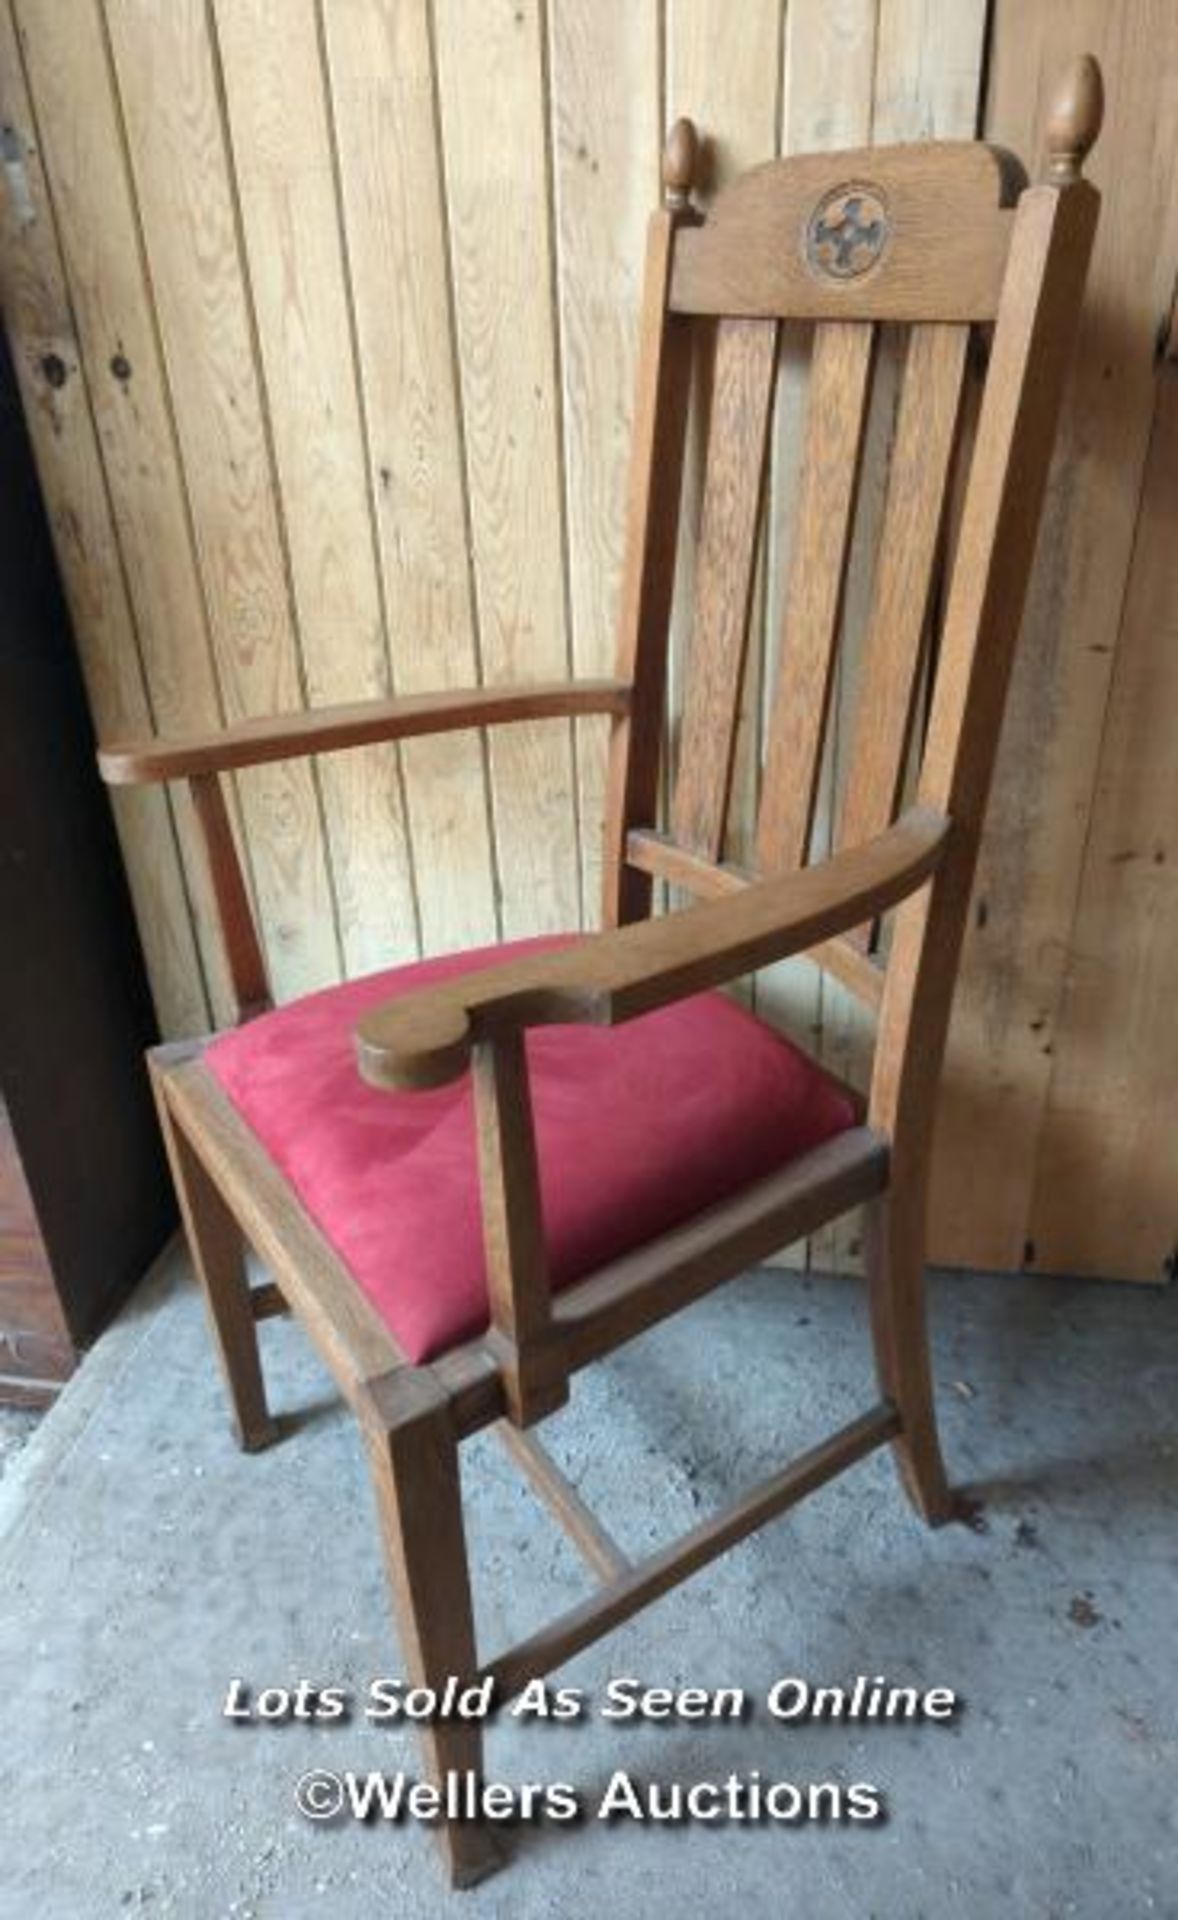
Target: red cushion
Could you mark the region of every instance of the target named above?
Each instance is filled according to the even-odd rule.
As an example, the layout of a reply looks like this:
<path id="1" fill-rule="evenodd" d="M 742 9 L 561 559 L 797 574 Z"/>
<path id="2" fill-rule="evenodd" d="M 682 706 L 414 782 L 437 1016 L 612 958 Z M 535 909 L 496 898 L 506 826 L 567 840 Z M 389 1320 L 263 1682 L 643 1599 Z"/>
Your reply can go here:
<path id="1" fill-rule="evenodd" d="M 205 1056 L 213 1073 L 413 1362 L 424 1361 L 485 1329 L 488 1315 L 470 1077 L 431 1092 L 389 1093 L 365 1085 L 356 1066 L 353 1031 L 364 1010 L 398 993 L 512 956 L 570 944 L 549 937 L 439 958 L 385 972 L 305 997 L 213 1040 Z M 705 993 L 617 1028 L 553 1027 L 532 1030 L 527 1040 L 551 1278 L 556 1289 L 567 1285 L 850 1127 L 858 1117 L 847 1093 L 797 1049 L 723 994 Z"/>

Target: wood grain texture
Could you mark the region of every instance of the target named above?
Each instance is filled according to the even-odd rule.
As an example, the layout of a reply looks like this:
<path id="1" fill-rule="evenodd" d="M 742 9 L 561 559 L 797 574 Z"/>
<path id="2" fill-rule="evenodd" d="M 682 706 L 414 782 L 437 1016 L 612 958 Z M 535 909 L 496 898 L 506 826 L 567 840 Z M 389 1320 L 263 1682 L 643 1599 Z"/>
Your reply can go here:
<path id="1" fill-rule="evenodd" d="M 707 208 L 740 171 L 772 158 L 777 150 L 783 9 L 772 0 L 750 0 L 742 7 L 740 33 L 731 30 L 731 11 L 724 0 L 669 0 L 667 11 L 667 120 L 684 113 L 691 115 L 706 137 L 699 166 L 700 201 Z M 738 860 L 750 857 L 760 778 L 760 714 L 765 666 L 765 608 L 768 583 L 762 561 L 754 587 L 733 767 L 727 851 Z M 711 387 L 711 344 L 704 328 L 698 353 L 697 386 L 685 509 L 685 528 L 671 658 L 672 761 L 677 749 L 676 729 L 684 698 L 698 552 Z"/>
<path id="2" fill-rule="evenodd" d="M 214 1348 L 229 1402 L 233 1427 L 239 1445 L 247 1452 L 261 1451 L 278 1437 L 278 1428 L 268 1409 L 241 1230 L 224 1197 L 183 1131 L 175 1125 L 161 1080 L 153 1073 L 162 1130 L 193 1264 L 202 1295 Z"/>
<path id="3" fill-rule="evenodd" d="M 82 0 L 69 10 L 25 3 L 16 12 L 36 107 L 39 135 L 52 183 L 53 203 L 128 592 L 132 601 L 152 713 L 160 725 L 217 724 L 223 716 L 210 653 L 205 606 L 191 537 L 188 505 L 153 320 L 151 291 L 144 266 L 101 10 L 96 0 Z M 176 795 L 174 802 L 202 962 L 215 1016 L 226 1016 L 232 999 L 197 833 L 186 796 Z"/>
<path id="4" fill-rule="evenodd" d="M 602 6 L 595 0 L 563 0 L 548 10 L 563 440 L 568 532 L 567 576 L 573 666 L 579 676 L 607 674 L 613 667 L 626 532 L 627 496 L 646 227 L 658 197 L 658 159 L 661 137 L 659 56 L 660 10 L 657 0 Z M 585 925 L 601 923 L 609 728 L 601 721 L 586 721 L 576 728 L 580 843 Z"/>
<path id="5" fill-rule="evenodd" d="M 369 475 L 378 535 L 396 692 L 416 694 L 471 684 L 478 674 L 463 485 L 463 464 L 427 0 L 345 0 L 322 9 L 367 435 Z M 482 740 L 463 739 L 414 743 L 402 752 L 423 944 L 428 952 L 486 943 L 498 933 Z"/>
<path id="6" fill-rule="evenodd" d="M 1178 73 L 1178 22 L 1171 8 L 1146 0 L 1110 10 L 1095 0 L 1049 0 L 1032 10 L 1001 0 L 995 9 L 987 131 L 1031 156 L 1040 153 L 1047 100 L 1068 57 L 1091 47 L 1104 64 L 1109 107 L 1105 129 L 1086 170 L 1103 195 L 1103 208 L 987 821 L 941 1096 L 931 1227 L 932 1255 L 943 1262 L 1013 1270 L 1034 1261 L 1033 1192 L 1053 1073 L 1062 1056 L 1058 1016 L 1069 968 L 1086 844 L 1110 792 L 1096 783 L 1157 391 L 1156 341 L 1178 272 L 1178 210 L 1166 165 L 1160 165 Z M 1115 953 L 1118 934 L 1110 923 L 1102 950 Z M 992 1198 L 984 1211 L 976 1203 L 981 1186 Z"/>
<path id="7" fill-rule="evenodd" d="M 1045 186 L 1028 190 L 1020 201 L 1000 314 L 995 333 L 947 602 L 919 789 L 924 804 L 947 809 L 954 822 L 954 843 L 926 899 L 905 902 L 897 915 L 872 1077 L 871 1116 L 916 1168 L 924 1166 L 934 1127 L 932 1091 L 939 1079 L 958 957 L 1058 415 L 1100 199 L 1089 183 L 1079 182 L 1062 193 Z"/>
<path id="8" fill-rule="evenodd" d="M 0 195 L 0 302 L 92 713 L 99 733 L 149 730 L 150 711 L 134 619 L 93 420 L 87 383 L 11 7 L 0 5 L 0 116 L 19 147 L 28 212 L 25 218 L 11 193 Z M 163 795 L 121 795 L 113 808 L 158 1017 L 165 1032 L 206 1028 L 210 1014 L 169 804 Z"/>
<path id="9" fill-rule="evenodd" d="M 551 1300 L 536 1143 L 523 1033 L 507 1032 L 474 1047 L 472 1076 L 478 1147 L 479 1180 L 490 1317 L 487 1345 L 496 1358 L 504 1381 L 510 1418 L 519 1428 L 528 1426 L 568 1401 L 567 1368 L 551 1340 Z"/>
<path id="10" fill-rule="evenodd" d="M 1171 745 L 1178 687 L 1178 367 L 1168 362 L 1161 371 L 1126 602 L 1102 743 L 1091 834 L 1085 853 L 1068 970 L 1056 1019 L 1053 1069 L 1041 1131 L 1029 1232 L 1040 1270 L 1156 1280 L 1174 1276 L 1174 1089 L 1178 1081 L 1178 1027 L 1173 1016 L 1173 959 L 1178 947 L 1178 768 Z"/>
<path id="11" fill-rule="evenodd" d="M 939 535 L 945 503 L 968 341 L 966 329 L 923 325 L 912 332 L 906 358 L 861 671 L 857 677 L 854 732 L 848 746 L 846 783 L 841 798 L 836 845 L 852 845 L 881 831 L 896 813 L 914 714 Z"/>
<path id="12" fill-rule="evenodd" d="M 238 1022 L 267 1009 L 272 1004 L 268 976 L 234 839 L 221 779 L 217 773 L 201 773 L 190 779 L 189 790 L 204 842 L 210 885 L 217 909 L 233 995 L 233 1018 Z"/>
<path id="13" fill-rule="evenodd" d="M 884 153 L 867 149 L 796 156 L 750 171 L 718 198 L 708 226 L 685 238 L 672 280 L 671 305 L 677 311 L 815 320 L 980 321 L 992 319 L 997 305 L 1009 235 L 1008 206 L 1020 181 L 998 154 L 973 141 L 939 144 L 934 166 L 916 144 Z M 885 230 L 876 265 L 841 278 L 816 270 L 807 253 L 807 238 L 823 197 L 841 183 L 850 190 L 862 184 L 878 201 Z"/>
<path id="14" fill-rule="evenodd" d="M 781 151 L 785 155 L 860 147 L 871 138 L 877 28 L 876 0 L 798 0 L 786 10 L 781 76 Z M 772 449 L 768 553 L 767 631 L 768 645 L 759 734 L 762 754 L 772 707 L 778 661 L 774 638 L 781 633 L 783 600 L 796 519 L 813 331 L 801 323 L 783 324 Z M 760 974 L 755 983 L 756 1011 L 789 1033 L 799 1043 L 821 1053 L 827 1034 L 826 1012 L 833 998 L 826 976 L 804 960 L 789 960 Z M 832 845 L 835 751 L 840 735 L 844 673 L 841 653 L 833 698 L 830 750 L 825 759 L 816 812 L 813 849 L 825 855 Z M 804 1246 L 787 1254 L 784 1264 L 805 1264 L 812 1251 Z M 861 497 L 874 486 L 874 466 L 869 462 Z M 750 840 L 755 836 L 755 818 L 750 824 Z"/>
<path id="15" fill-rule="evenodd" d="M 672 832 L 688 849 L 718 859 L 725 837 L 753 601 L 778 332 L 775 322 L 724 319 L 717 332 L 691 637 L 686 665 L 678 769 L 671 809 Z"/>
<path id="16" fill-rule="evenodd" d="M 832 687 L 874 345 L 874 329 L 861 323 L 825 322 L 817 330 L 808 397 L 804 446 L 789 570 L 782 607 L 776 689 L 769 724 L 757 841 L 759 863 L 770 872 L 801 865 L 809 852 Z"/>
<path id="17" fill-rule="evenodd" d="M 357 1028 L 358 1055 L 364 1076 L 374 1085 L 430 1088 L 460 1076 L 473 1043 L 533 1024 L 574 1023 L 614 1024 L 706 987 L 722 985 L 771 960 L 804 951 L 917 891 L 940 863 L 949 827 L 943 814 L 915 808 L 868 846 L 852 849 L 819 865 L 769 879 L 684 911 L 592 936 L 574 946 L 538 956 L 528 955 L 409 994 L 367 1012 Z"/>
<path id="18" fill-rule="evenodd" d="M 874 144 L 969 139 L 978 131 L 985 61 L 986 8 L 983 0 L 881 0 L 876 27 L 871 106 L 871 137 Z M 878 348 L 857 520 L 848 573 L 843 641 L 834 698 L 829 808 L 823 822 L 825 844 L 836 844 L 840 808 L 845 805 L 858 751 L 856 732 L 863 670 L 874 604 L 885 583 L 875 575 L 886 550 L 883 545 L 891 462 L 895 455 L 906 345 L 901 330 L 884 327 Z M 842 991 L 846 983 L 836 978 L 823 982 L 820 1056 L 835 1074 L 863 1090 L 869 1083 L 875 1040 L 875 1021 L 866 1015 L 858 994 Z M 838 1271 L 860 1271 L 864 1263 L 864 1222 L 848 1215 L 823 1230 L 811 1251 L 816 1265 Z M 915 791 L 918 738 L 903 775 L 909 799 Z M 916 697 L 920 734 L 927 702 L 927 671 L 923 671 Z"/>
<path id="19" fill-rule="evenodd" d="M 228 722 L 291 709 L 302 701 L 301 669 L 275 492 L 207 18 L 203 0 L 183 0 L 162 9 L 145 0 L 112 0 L 106 9 L 138 207 L 146 248 L 222 703 Z M 240 782 L 245 837 L 276 991 L 283 998 L 339 979 L 340 959 L 318 792 L 311 767 L 276 765 Z"/>
<path id="20" fill-rule="evenodd" d="M 434 14 L 459 362 L 461 366 L 471 530 L 483 671 L 488 684 L 568 673 L 570 658 L 564 579 L 563 489 L 559 439 L 559 397 L 553 317 L 552 221 L 548 190 L 542 27 L 539 0 L 495 0 L 482 10 L 477 34 L 462 0 L 441 0 Z M 567 929 L 580 921 L 575 790 L 571 729 L 563 724 L 524 729 L 491 745 L 492 799 L 504 935 Z"/>
<path id="21" fill-rule="evenodd" d="M 647 917 L 653 904 L 650 880 L 629 865 L 625 854 L 632 825 L 657 819 L 664 762 L 676 565 L 681 550 L 683 471 L 691 391 L 692 339 L 689 324 L 666 316 L 666 293 L 676 232 L 689 210 L 663 208 L 651 216 L 647 244 L 637 386 L 627 497 L 625 560 L 617 634 L 617 671 L 632 687 L 631 709 L 610 730 L 601 918 L 608 927 Z"/>
<path id="22" fill-rule="evenodd" d="M 755 883 L 758 877 L 754 872 L 730 862 L 714 863 L 688 852 L 664 834 L 639 830 L 630 832 L 627 841 L 627 859 L 633 867 L 699 899 L 722 897 Z M 882 998 L 884 971 L 850 934 L 822 941 L 807 951 L 806 958 L 834 975 L 866 1006 L 877 1011 Z"/>
<path id="23" fill-rule="evenodd" d="M 389 695 L 391 684 L 378 578 L 335 170 L 314 0 L 217 0 L 213 11 L 226 95 L 229 132 L 250 272 L 310 705 Z M 397 751 L 378 748 L 321 769 L 344 960 L 349 973 L 391 964 L 418 954 L 416 914 Z"/>
<path id="24" fill-rule="evenodd" d="M 106 780 L 113 785 L 183 778 L 209 772 L 251 767 L 310 754 L 350 751 L 378 741 L 398 741 L 546 718 L 568 717 L 590 713 L 623 715 L 630 706 L 630 687 L 619 680 L 580 682 L 564 680 L 548 684 L 495 687 L 455 688 L 447 693 L 407 695 L 400 699 L 363 701 L 249 721 L 201 734 L 110 743 L 99 751 L 99 766 Z"/>
<path id="25" fill-rule="evenodd" d="M 968 140 L 979 130 L 982 104 L 979 89 L 986 53 L 987 0 L 879 0 L 872 136 L 874 143 Z"/>
<path id="26" fill-rule="evenodd" d="M 440 1691 L 450 1678 L 469 1681 L 477 1665 L 475 1625 L 465 1539 L 458 1449 L 445 1397 L 416 1369 L 399 1387 L 394 1399 L 374 1393 L 372 1410 L 365 1423 L 380 1526 L 401 1651 L 412 1685 Z M 422 1735 L 427 1770 L 442 1792 L 449 1777 L 484 1774 L 482 1722 L 454 1718 L 435 1720 Z M 470 1888 L 500 1863 L 494 1828 L 483 1822 L 442 1821 L 436 1830 L 453 1888 Z"/>

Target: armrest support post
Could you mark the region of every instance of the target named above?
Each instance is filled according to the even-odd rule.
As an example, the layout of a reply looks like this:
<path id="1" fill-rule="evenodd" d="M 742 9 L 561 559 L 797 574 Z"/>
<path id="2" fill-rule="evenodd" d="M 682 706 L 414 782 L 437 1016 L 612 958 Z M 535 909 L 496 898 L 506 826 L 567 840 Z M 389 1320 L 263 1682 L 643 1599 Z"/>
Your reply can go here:
<path id="1" fill-rule="evenodd" d="M 517 1426 L 526 1427 L 568 1401 L 568 1376 L 553 1331 L 536 1148 L 523 1033 L 511 1032 L 480 1043 L 474 1049 L 473 1076 L 483 1220 L 491 1319 L 487 1342 L 503 1372 L 511 1419 Z"/>
<path id="2" fill-rule="evenodd" d="M 191 776 L 189 786 L 201 833 L 233 992 L 235 1018 L 239 1023 L 269 1008 L 272 1003 L 266 966 L 232 829 L 220 775 L 213 771 Z"/>

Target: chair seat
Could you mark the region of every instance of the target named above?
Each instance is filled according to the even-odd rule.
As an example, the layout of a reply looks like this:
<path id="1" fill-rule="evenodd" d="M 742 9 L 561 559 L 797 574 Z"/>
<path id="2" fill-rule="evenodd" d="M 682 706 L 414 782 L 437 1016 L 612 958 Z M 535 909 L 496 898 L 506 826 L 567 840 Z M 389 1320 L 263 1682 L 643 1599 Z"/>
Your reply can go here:
<path id="1" fill-rule="evenodd" d="M 470 1077 L 429 1092 L 389 1093 L 365 1085 L 356 1066 L 353 1031 L 364 1010 L 399 993 L 512 957 L 570 944 L 570 939 L 545 938 L 430 959 L 312 994 L 214 1039 L 205 1054 L 208 1067 L 412 1361 L 426 1361 L 486 1329 L 488 1314 Z M 722 993 L 707 992 L 613 1029 L 574 1026 L 534 1029 L 527 1040 L 550 1276 L 557 1290 L 687 1219 L 857 1123 L 853 1097 L 799 1050 Z"/>

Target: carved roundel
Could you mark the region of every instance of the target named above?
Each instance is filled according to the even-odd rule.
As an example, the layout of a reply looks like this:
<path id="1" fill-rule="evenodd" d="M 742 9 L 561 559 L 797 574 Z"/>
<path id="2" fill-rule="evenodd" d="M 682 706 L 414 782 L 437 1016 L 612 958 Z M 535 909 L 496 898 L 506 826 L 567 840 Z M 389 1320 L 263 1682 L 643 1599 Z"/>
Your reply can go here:
<path id="1" fill-rule="evenodd" d="M 884 192 L 867 183 L 851 181 L 842 184 L 825 194 L 811 213 L 804 234 L 804 252 L 807 265 L 816 276 L 847 281 L 861 276 L 875 266 L 883 255 L 891 235 Z"/>

